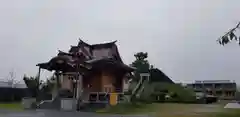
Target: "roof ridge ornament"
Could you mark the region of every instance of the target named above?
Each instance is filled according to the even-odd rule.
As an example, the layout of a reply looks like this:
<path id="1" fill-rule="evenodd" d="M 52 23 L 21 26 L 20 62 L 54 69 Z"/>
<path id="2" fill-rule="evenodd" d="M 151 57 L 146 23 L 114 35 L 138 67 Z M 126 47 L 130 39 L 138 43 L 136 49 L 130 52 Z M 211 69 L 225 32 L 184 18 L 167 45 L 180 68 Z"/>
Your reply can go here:
<path id="1" fill-rule="evenodd" d="M 83 44 L 86 45 L 91 46 L 91 45 L 85 42 L 80 38 L 79 37 L 79 41 L 77 46 L 79 46 Z"/>

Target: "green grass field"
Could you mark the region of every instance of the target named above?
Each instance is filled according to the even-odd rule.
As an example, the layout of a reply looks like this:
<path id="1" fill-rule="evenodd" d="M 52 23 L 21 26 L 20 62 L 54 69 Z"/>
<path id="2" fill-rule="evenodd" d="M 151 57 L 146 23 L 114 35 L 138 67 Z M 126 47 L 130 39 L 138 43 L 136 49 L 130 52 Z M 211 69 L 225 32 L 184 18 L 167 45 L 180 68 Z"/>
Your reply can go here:
<path id="1" fill-rule="evenodd" d="M 223 109 L 224 103 L 212 104 L 187 104 L 167 103 L 154 103 L 152 104 L 140 104 L 136 105 L 126 104 L 121 104 L 113 107 L 105 108 L 107 109 L 98 110 L 97 113 L 106 114 L 147 114 L 152 115 L 156 117 L 205 117 L 240 117 L 240 109 Z M 21 103 L 1 103 L 0 105 L 0 109 L 20 110 L 23 110 Z"/>
<path id="2" fill-rule="evenodd" d="M 113 107 L 108 108 L 101 110 L 98 111 L 98 113 L 109 114 L 146 114 L 153 115 L 156 117 L 180 117 L 240 117 L 240 109 L 225 109 L 223 108 L 224 104 L 186 104 L 166 103 L 155 103 L 153 104 L 148 104 L 144 105 L 132 106 L 129 104 L 124 104 Z"/>
<path id="3" fill-rule="evenodd" d="M 16 110 L 23 110 L 23 108 L 20 102 L 17 102 L 13 103 L 0 103 L 0 109 L 10 109 L 13 110 L 11 109 Z"/>

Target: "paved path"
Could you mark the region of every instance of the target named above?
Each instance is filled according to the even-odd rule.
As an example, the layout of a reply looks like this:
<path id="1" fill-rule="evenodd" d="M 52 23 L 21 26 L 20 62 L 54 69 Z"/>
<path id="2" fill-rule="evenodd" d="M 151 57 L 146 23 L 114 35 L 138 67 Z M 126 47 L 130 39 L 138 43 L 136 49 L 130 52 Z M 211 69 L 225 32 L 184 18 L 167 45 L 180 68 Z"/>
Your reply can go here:
<path id="1" fill-rule="evenodd" d="M 208 113 L 211 112 L 209 113 L 214 112 L 221 112 L 221 109 L 224 108 L 220 106 L 222 105 L 216 104 L 204 104 L 199 107 L 200 108 L 194 109 L 194 112 L 199 113 Z"/>
<path id="2" fill-rule="evenodd" d="M 150 117 L 147 115 L 103 115 L 94 113 L 84 112 L 65 112 L 61 111 L 47 110 L 36 110 L 38 111 L 33 110 L 17 111 L 4 110 L 0 110 L 0 117 Z"/>

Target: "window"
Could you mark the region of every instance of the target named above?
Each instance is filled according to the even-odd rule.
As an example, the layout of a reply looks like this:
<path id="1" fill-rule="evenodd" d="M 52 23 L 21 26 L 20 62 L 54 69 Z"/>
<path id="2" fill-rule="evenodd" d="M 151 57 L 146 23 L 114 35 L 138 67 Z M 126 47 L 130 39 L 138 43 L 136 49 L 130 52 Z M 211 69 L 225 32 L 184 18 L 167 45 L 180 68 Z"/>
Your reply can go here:
<path id="1" fill-rule="evenodd" d="M 111 85 L 104 85 L 104 87 L 103 91 L 106 92 L 112 92 L 112 89 L 111 91 L 112 87 Z"/>
<path id="2" fill-rule="evenodd" d="M 73 80 L 74 78 L 74 76 L 69 75 L 68 78 L 69 80 Z"/>
<path id="3" fill-rule="evenodd" d="M 104 92 L 111 92 L 111 87 L 104 87 Z"/>
<path id="4" fill-rule="evenodd" d="M 99 101 L 108 101 L 109 99 L 109 94 L 99 94 Z"/>
<path id="5" fill-rule="evenodd" d="M 97 101 L 98 99 L 97 98 L 97 94 L 90 94 L 89 99 L 91 101 Z"/>

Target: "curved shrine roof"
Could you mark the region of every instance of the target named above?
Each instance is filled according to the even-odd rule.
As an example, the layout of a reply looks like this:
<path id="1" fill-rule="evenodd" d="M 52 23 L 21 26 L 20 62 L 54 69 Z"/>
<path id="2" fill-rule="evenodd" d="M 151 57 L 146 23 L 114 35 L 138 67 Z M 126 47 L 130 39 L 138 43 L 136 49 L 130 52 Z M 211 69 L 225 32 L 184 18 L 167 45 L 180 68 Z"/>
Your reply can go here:
<path id="1" fill-rule="evenodd" d="M 51 70 L 49 71 L 56 70 L 60 70 L 67 71 L 76 69 L 76 63 L 82 63 L 82 67 L 86 64 L 90 64 L 92 65 L 96 63 L 103 62 L 112 62 L 120 67 L 129 71 L 133 71 L 135 69 L 123 63 L 118 51 L 118 49 L 115 43 L 116 43 L 116 41 L 110 42 L 109 43 L 95 44 L 91 45 L 81 40 L 79 40 L 79 42 L 77 46 L 71 46 L 71 48 L 69 51 L 69 53 L 64 52 L 59 50 L 59 51 L 58 55 L 50 60 L 49 62 L 45 63 L 41 63 L 36 66 L 38 66 L 44 69 Z M 107 49 L 114 55 L 106 57 L 98 56 L 97 56 L 93 54 L 93 51 L 97 51 L 96 50 L 101 53 L 102 49 Z"/>

